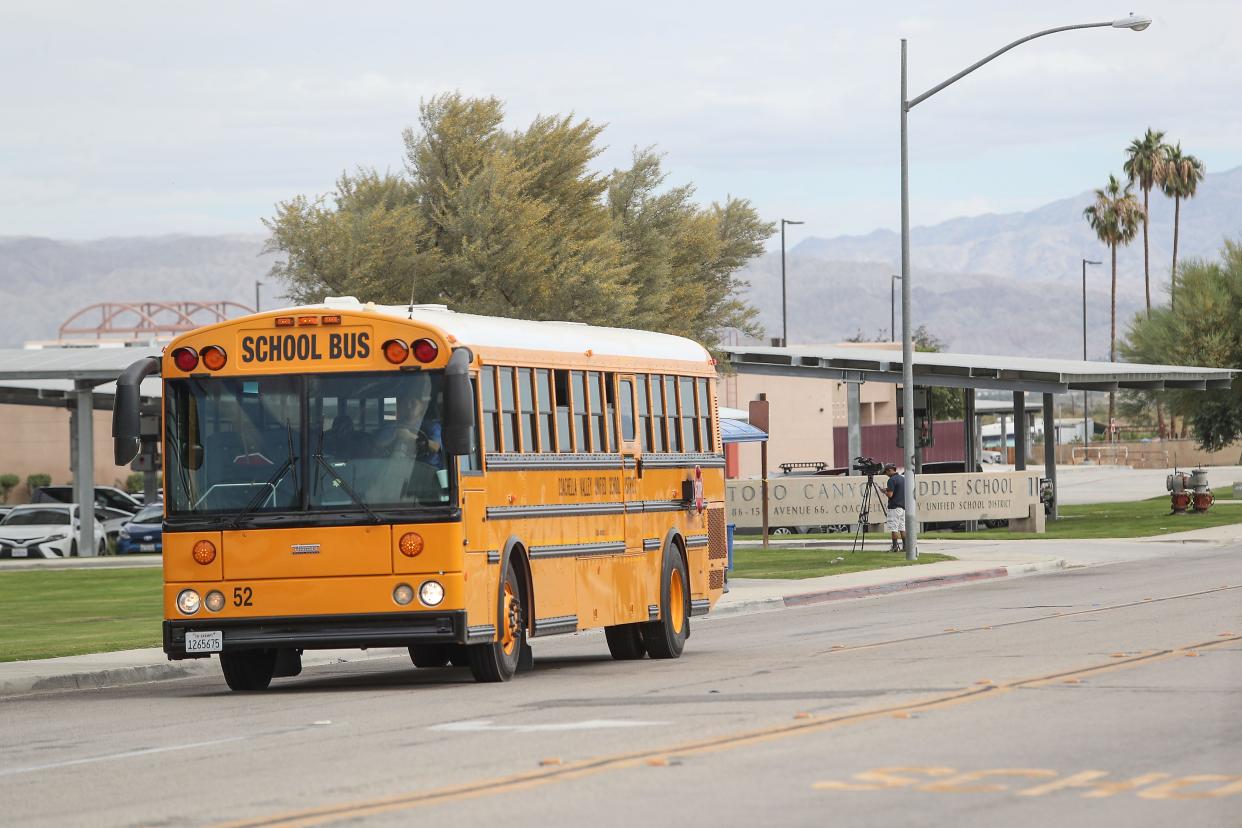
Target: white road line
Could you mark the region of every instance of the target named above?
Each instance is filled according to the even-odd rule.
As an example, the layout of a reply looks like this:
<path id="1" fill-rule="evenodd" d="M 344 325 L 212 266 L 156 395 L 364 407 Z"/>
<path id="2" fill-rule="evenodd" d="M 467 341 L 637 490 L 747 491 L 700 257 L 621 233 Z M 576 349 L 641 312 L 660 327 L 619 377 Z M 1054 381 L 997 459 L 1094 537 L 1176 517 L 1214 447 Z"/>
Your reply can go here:
<path id="1" fill-rule="evenodd" d="M 507 725 L 497 724 L 490 720 L 470 720 L 430 726 L 429 730 L 453 732 L 494 732 L 498 731 L 528 733 L 533 732 L 550 732 L 639 727 L 671 724 L 671 722 L 658 721 L 617 720 L 598 719 L 573 722 L 534 724 L 522 724 Z"/>
<path id="2" fill-rule="evenodd" d="M 31 766 L 4 769 L 0 769 L 0 777 L 30 773 L 98 762 L 111 761 L 169 752 L 199 748 L 253 739 L 262 736 L 280 735 L 304 729 L 305 728 L 289 728 L 265 733 L 241 735 L 219 739 L 159 747 L 142 749 Z"/>

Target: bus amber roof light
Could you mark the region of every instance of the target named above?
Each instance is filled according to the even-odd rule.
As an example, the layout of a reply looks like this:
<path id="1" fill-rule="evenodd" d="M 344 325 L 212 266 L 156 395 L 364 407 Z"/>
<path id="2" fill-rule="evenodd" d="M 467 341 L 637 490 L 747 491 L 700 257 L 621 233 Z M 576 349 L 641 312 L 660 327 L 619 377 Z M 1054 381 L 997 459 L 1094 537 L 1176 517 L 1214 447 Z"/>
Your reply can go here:
<path id="1" fill-rule="evenodd" d="M 216 554 L 216 548 L 212 542 L 205 540 L 200 540 L 193 545 L 192 552 L 192 557 L 199 565 L 209 565 L 215 560 Z"/>
<path id="2" fill-rule="evenodd" d="M 409 355 L 409 348 L 402 340 L 387 340 L 382 346 L 385 357 L 391 364 L 400 364 L 406 361 Z"/>
<path id="3" fill-rule="evenodd" d="M 227 353 L 221 346 L 212 345 L 204 348 L 199 356 L 207 370 L 216 371 L 223 369 L 227 362 Z"/>
<path id="4" fill-rule="evenodd" d="M 300 326 L 313 326 L 319 324 L 319 318 L 316 316 L 299 316 L 296 323 Z"/>
<path id="5" fill-rule="evenodd" d="M 322 325 L 342 325 L 342 316 L 338 314 L 322 316 L 320 320 Z"/>
<path id="6" fill-rule="evenodd" d="M 439 351 L 438 345 L 431 339 L 423 338 L 412 343 L 411 347 L 416 360 L 422 363 L 428 363 L 432 362 L 437 358 Z"/>
<path id="7" fill-rule="evenodd" d="M 413 532 L 402 534 L 398 545 L 400 553 L 408 557 L 414 557 L 418 555 L 423 551 L 424 545 L 424 540 L 420 534 Z"/>
<path id="8" fill-rule="evenodd" d="M 293 327 L 295 323 L 294 317 L 275 317 L 275 326 L 279 328 L 288 327 Z"/>
<path id="9" fill-rule="evenodd" d="M 185 347 L 174 349 L 172 356 L 175 366 L 180 370 L 184 372 L 189 372 L 194 370 L 198 366 L 199 360 L 199 355 L 193 348 Z"/>

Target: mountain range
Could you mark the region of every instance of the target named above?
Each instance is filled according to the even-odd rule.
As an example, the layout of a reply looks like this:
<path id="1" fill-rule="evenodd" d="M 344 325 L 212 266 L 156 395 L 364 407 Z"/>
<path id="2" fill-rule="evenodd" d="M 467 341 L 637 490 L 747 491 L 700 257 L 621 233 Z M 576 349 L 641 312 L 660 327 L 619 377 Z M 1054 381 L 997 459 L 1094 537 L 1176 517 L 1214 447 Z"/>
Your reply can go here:
<path id="1" fill-rule="evenodd" d="M 1027 212 L 959 218 L 912 230 L 912 324 L 925 326 L 954 351 L 1075 358 L 1082 355 L 1081 258 L 1095 258 L 1106 264 L 1088 270 L 1088 356 L 1108 357 L 1109 251 L 1094 238 L 1081 213 L 1094 196 L 1086 192 Z M 0 347 L 19 347 L 26 341 L 56 339 L 58 328 L 78 310 L 103 301 L 231 300 L 247 307 L 254 306 L 255 283 L 262 281 L 262 304 L 266 309 L 284 304 L 282 285 L 266 280 L 275 256 L 263 253 L 263 235 L 194 236 L 176 235 L 76 241 L 0 236 L 0 305 L 9 310 L 0 332 Z M 865 235 L 806 239 L 788 251 L 786 270 L 790 343 L 832 342 L 859 335 L 871 339 L 890 336 L 890 278 L 899 266 L 899 236 L 890 230 L 879 230 Z M 1216 256 L 1225 238 L 1242 238 L 1242 167 L 1205 176 L 1196 198 L 1183 202 L 1179 258 Z M 749 283 L 742 296 L 756 307 L 767 337 L 781 333 L 780 251 L 751 260 L 737 275 Z M 1151 236 L 1153 302 L 1166 302 L 1174 207 L 1169 200 L 1153 192 Z M 1118 329 L 1121 336 L 1129 319 L 1144 306 L 1141 236 L 1118 256 Z"/>

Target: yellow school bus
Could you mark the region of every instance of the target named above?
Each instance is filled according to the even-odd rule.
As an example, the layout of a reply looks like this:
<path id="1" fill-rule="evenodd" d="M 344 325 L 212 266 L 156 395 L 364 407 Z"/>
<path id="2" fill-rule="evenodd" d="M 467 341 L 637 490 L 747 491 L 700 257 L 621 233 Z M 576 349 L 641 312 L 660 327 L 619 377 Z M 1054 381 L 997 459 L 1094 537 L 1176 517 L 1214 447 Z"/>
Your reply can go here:
<path id="1" fill-rule="evenodd" d="M 723 459 L 716 408 L 715 365 L 706 349 L 688 339 L 642 331 L 468 315 L 437 306 L 378 306 L 346 296 L 318 305 L 261 313 L 198 329 L 172 341 L 162 355 L 133 363 L 119 381 L 114 418 L 116 462 L 128 463 L 139 447 L 138 386 L 146 376 L 162 376 L 165 511 L 163 648 L 171 660 L 218 656 L 228 686 L 235 690 L 265 689 L 273 677 L 298 675 L 304 649 L 407 647 L 416 667 L 468 665 L 478 681 L 505 681 L 530 662 L 528 639 L 601 627 L 615 659 L 677 658 L 690 632 L 690 617 L 706 613 L 723 592 L 726 564 Z"/>

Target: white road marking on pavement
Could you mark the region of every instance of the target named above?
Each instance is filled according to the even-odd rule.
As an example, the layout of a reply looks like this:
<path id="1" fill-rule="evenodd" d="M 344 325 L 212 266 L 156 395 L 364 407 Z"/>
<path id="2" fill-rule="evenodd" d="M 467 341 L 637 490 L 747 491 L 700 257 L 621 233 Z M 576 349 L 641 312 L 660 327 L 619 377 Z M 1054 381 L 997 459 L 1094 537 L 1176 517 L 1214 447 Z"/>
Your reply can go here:
<path id="1" fill-rule="evenodd" d="M 91 763 L 116 760 L 169 752 L 205 747 L 247 740 L 260 736 L 280 735 L 293 732 L 305 728 L 288 728 L 265 733 L 241 735 L 219 739 L 142 749 L 82 758 L 31 766 L 4 769 L 0 769 L 0 777 L 29 773 Z"/>
<path id="2" fill-rule="evenodd" d="M 496 724 L 491 720 L 470 720 L 430 726 L 430 730 L 454 732 L 486 732 L 499 731 L 529 733 L 534 732 L 569 731 L 666 725 L 671 722 L 658 721 L 616 720 L 596 719 L 573 722 L 515 725 Z"/>

